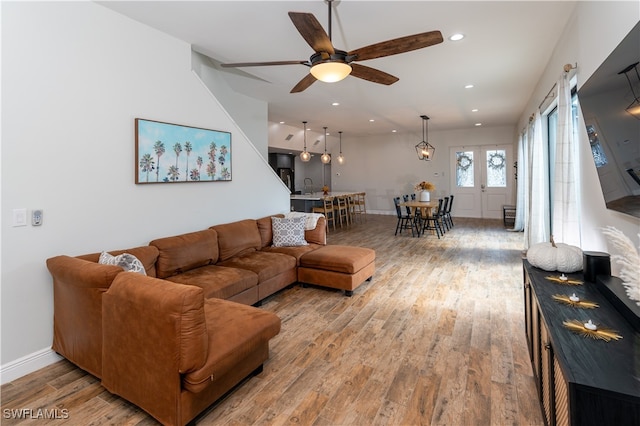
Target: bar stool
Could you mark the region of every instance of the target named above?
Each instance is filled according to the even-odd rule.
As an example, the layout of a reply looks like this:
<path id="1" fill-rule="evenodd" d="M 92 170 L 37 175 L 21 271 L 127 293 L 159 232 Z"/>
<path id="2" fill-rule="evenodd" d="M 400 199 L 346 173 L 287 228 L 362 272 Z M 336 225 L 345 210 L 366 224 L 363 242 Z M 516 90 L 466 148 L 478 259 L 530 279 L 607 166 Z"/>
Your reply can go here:
<path id="1" fill-rule="evenodd" d="M 319 213 L 324 215 L 327 222 L 326 230 L 330 229 L 329 228 L 329 223 L 333 224 L 333 230 L 336 231 L 335 214 L 333 204 L 333 197 L 324 197 L 322 201 L 323 202 L 323 206 L 317 206 L 312 208 L 312 213 Z"/>
<path id="2" fill-rule="evenodd" d="M 334 206 L 334 213 L 337 214 L 337 219 L 341 227 L 343 226 L 343 220 L 348 227 L 349 223 L 349 216 L 347 203 L 348 203 L 346 196 L 336 196 L 335 199 L 336 203 Z"/>

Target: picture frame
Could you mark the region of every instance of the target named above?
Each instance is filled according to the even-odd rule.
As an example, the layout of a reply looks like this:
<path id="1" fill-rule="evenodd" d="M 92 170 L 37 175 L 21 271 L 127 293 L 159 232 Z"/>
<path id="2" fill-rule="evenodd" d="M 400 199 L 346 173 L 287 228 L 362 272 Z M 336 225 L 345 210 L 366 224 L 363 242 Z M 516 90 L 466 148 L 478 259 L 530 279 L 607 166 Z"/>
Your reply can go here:
<path id="1" fill-rule="evenodd" d="M 142 184 L 212 182 L 217 181 L 232 181 L 232 140 L 230 132 L 202 128 L 169 123 L 139 118 L 135 118 L 135 184 Z"/>

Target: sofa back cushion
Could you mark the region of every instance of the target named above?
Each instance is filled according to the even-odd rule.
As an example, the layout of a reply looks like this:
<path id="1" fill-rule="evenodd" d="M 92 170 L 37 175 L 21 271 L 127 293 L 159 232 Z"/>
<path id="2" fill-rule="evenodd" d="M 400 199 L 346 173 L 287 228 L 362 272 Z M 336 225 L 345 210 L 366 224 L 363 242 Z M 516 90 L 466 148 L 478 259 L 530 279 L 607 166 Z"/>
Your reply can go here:
<path id="1" fill-rule="evenodd" d="M 224 261 L 234 256 L 261 249 L 261 237 L 256 220 L 248 219 L 239 221 L 225 224 L 212 226 L 211 229 L 214 229 L 218 234 L 219 256 L 219 261 Z"/>
<path id="2" fill-rule="evenodd" d="M 114 250 L 106 251 L 115 257 L 124 253 L 128 253 L 136 257 L 141 262 L 145 269 L 147 275 L 153 277 L 157 276 L 156 267 L 156 263 L 159 253 L 157 248 L 153 246 L 144 246 L 140 247 L 137 247 L 124 250 Z M 98 263 L 101 253 L 100 251 L 99 253 L 94 253 L 77 256 L 77 258 L 88 261 Z"/>
<path id="3" fill-rule="evenodd" d="M 271 217 L 277 217 L 282 218 L 285 216 L 282 214 L 274 215 L 258 219 L 256 222 L 260 233 L 261 239 L 261 248 L 268 247 L 272 245 L 273 237 L 272 226 L 272 222 Z"/>
<path id="4" fill-rule="evenodd" d="M 194 269 L 199 267 L 216 263 L 219 259 L 218 240 L 218 236 L 216 231 L 212 229 L 205 230 L 152 240 L 149 244 L 158 248 L 159 254 L 156 266 L 156 273 L 158 278 L 165 278 Z"/>

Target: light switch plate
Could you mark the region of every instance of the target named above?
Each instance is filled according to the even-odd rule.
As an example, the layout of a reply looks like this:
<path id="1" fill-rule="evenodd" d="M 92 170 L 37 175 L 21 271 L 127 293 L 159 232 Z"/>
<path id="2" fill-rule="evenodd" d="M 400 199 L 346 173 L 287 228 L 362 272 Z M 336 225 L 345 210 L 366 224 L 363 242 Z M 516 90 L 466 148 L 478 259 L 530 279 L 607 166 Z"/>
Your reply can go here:
<path id="1" fill-rule="evenodd" d="M 13 217 L 12 226 L 15 227 L 26 226 L 27 224 L 27 212 L 26 208 L 21 208 L 19 209 L 13 209 Z"/>

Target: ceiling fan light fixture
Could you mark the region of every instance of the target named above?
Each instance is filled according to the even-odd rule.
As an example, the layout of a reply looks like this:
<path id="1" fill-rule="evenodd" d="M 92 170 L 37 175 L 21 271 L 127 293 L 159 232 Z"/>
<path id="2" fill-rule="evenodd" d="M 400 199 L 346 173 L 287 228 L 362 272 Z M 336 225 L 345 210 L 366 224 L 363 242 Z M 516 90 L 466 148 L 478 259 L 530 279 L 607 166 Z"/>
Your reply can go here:
<path id="1" fill-rule="evenodd" d="M 352 67 L 348 64 L 342 61 L 326 61 L 328 62 L 323 62 L 313 65 L 310 70 L 311 74 L 318 80 L 329 83 L 337 82 L 342 80 L 348 76 L 352 72 Z"/>

